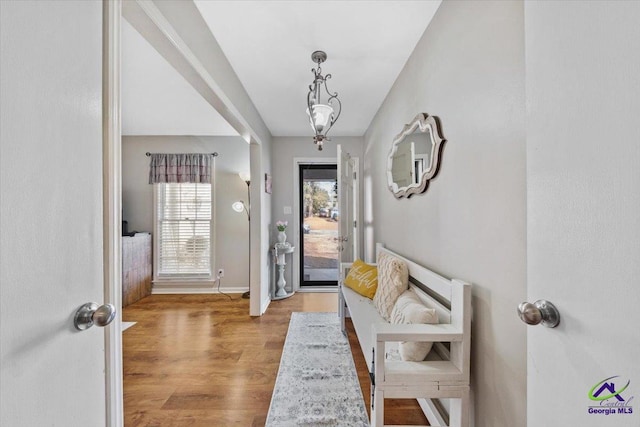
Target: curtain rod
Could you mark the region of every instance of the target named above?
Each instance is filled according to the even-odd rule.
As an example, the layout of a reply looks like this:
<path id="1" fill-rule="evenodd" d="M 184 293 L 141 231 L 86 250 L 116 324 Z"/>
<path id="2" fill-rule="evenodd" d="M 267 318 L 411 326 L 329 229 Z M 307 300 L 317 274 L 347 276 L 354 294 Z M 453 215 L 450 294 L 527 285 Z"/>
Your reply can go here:
<path id="1" fill-rule="evenodd" d="M 218 153 L 216 152 L 214 152 L 209 154 L 213 155 L 211 156 L 217 157 L 218 155 Z M 146 156 L 149 157 L 150 157 L 152 153 L 148 152 L 146 152 Z M 197 153 L 186 153 L 189 154 L 199 154 Z"/>

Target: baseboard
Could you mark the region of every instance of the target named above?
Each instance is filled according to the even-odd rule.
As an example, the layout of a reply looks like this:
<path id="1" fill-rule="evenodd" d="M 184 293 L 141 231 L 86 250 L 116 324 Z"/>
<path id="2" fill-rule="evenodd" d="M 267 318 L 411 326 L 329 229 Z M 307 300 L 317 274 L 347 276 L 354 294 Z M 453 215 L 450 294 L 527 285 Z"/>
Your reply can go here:
<path id="1" fill-rule="evenodd" d="M 271 302 L 271 298 L 267 295 L 267 298 L 262 301 L 261 308 L 261 315 L 265 313 L 267 309 Z"/>
<path id="2" fill-rule="evenodd" d="M 338 292 L 338 287 L 337 285 L 335 286 L 314 286 L 316 287 L 309 286 L 299 287 L 296 291 L 296 292 L 303 293 L 307 292 L 318 293 L 334 293 Z"/>
<path id="3" fill-rule="evenodd" d="M 176 283 L 166 284 L 154 283 L 152 287 L 152 294 L 209 294 L 224 293 L 231 294 L 244 293 L 250 289 L 246 286 L 234 285 L 228 286 L 230 285 L 221 286 L 219 291 L 217 285 L 205 284 L 174 284 Z"/>

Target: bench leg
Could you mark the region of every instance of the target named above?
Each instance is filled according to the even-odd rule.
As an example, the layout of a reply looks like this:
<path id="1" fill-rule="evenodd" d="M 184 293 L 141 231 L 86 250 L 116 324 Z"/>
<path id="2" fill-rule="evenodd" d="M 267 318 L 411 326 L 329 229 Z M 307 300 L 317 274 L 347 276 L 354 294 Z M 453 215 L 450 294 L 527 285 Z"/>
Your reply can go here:
<path id="1" fill-rule="evenodd" d="M 371 427 L 384 427 L 384 395 L 382 391 L 376 388 L 373 394 L 371 401 Z"/>
<path id="2" fill-rule="evenodd" d="M 470 413 L 469 390 L 464 391 L 459 399 L 451 399 L 450 408 L 450 427 L 470 427 Z"/>

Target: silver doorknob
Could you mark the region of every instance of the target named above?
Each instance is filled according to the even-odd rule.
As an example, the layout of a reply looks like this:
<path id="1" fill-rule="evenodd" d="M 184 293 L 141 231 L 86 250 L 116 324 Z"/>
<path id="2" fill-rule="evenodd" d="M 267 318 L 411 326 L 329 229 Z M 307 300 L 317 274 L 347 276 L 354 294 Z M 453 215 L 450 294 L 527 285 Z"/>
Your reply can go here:
<path id="1" fill-rule="evenodd" d="M 99 307 L 96 303 L 90 302 L 92 303 L 87 303 L 81 306 L 77 311 L 74 318 L 74 324 L 77 330 L 86 330 L 93 326 L 94 324 L 98 326 L 103 327 L 111 323 L 116 315 L 116 308 L 111 304 L 105 304 Z"/>
<path id="2" fill-rule="evenodd" d="M 518 313 L 521 320 L 527 324 L 532 325 L 542 324 L 544 326 L 552 328 L 556 327 L 560 321 L 560 314 L 556 307 L 551 303 L 545 300 L 539 300 L 534 303 L 524 302 L 518 306 Z"/>

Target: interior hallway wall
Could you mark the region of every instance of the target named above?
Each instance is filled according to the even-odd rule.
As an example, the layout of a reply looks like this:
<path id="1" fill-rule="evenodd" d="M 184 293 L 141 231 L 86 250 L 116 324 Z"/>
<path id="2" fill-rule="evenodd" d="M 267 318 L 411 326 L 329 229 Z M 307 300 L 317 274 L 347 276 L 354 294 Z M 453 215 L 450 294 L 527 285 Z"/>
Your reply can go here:
<path id="1" fill-rule="evenodd" d="M 219 152 L 216 162 L 215 203 L 214 216 L 216 247 L 214 272 L 219 268 L 225 268 L 225 276 L 221 282 L 221 288 L 248 288 L 249 273 L 248 266 L 248 236 L 249 230 L 247 215 L 235 212 L 231 207 L 232 203 L 239 200 L 247 201 L 247 187 L 237 174 L 249 171 L 249 145 L 240 137 L 200 136 L 122 136 L 122 169 L 123 219 L 128 222 L 129 231 L 146 231 L 153 232 L 153 186 L 148 183 L 149 166 L 150 158 L 145 155 L 146 152 L 177 153 L 197 152 L 202 153 Z"/>
<path id="2" fill-rule="evenodd" d="M 475 426 L 526 426 L 526 329 L 515 313 L 516 306 L 526 298 L 526 197 L 524 27 L 523 3 L 519 1 L 471 2 L 444 1 L 402 71 L 365 135 L 365 198 L 367 206 L 365 244 L 368 260 L 372 260 L 376 241 L 448 277 L 465 280 L 473 284 L 472 381 Z M 386 186 L 386 162 L 392 141 L 405 124 L 421 112 L 439 116 L 446 140 L 440 172 L 425 194 L 397 201 Z"/>

